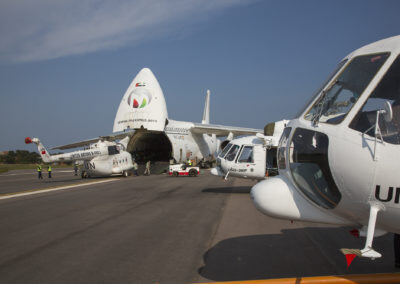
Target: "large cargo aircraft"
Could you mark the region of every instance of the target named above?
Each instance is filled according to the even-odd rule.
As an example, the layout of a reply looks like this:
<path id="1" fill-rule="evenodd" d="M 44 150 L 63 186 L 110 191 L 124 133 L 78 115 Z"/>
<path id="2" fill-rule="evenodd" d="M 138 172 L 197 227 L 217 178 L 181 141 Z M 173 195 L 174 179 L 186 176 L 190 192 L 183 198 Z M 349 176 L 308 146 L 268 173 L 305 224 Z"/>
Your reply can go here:
<path id="1" fill-rule="evenodd" d="M 126 150 L 131 153 L 137 162 L 156 161 L 168 161 L 173 158 L 176 162 L 181 162 L 187 159 L 202 161 L 212 161 L 217 150 L 225 146 L 235 135 L 253 135 L 264 130 L 248 128 L 209 124 L 209 118 L 210 92 L 207 93 L 202 123 L 171 120 L 168 116 L 167 107 L 163 92 L 155 76 L 149 68 L 143 68 L 135 77 L 122 98 L 114 121 L 113 134 L 102 138 L 106 139 L 116 136 L 121 136 L 124 132 L 132 134 Z M 61 150 L 83 146 L 98 141 L 98 138 L 52 148 Z M 217 137 L 227 137 L 223 140 L 217 139 Z M 195 105 L 193 111 L 198 109 Z"/>

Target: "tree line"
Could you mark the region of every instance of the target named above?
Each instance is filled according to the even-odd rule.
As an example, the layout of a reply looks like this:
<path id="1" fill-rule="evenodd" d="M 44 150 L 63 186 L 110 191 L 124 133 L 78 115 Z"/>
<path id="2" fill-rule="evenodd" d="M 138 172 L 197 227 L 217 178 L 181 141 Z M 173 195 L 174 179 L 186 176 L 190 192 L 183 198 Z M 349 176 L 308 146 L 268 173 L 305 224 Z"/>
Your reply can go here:
<path id="1" fill-rule="evenodd" d="M 9 164 L 25 164 L 40 163 L 41 159 L 40 155 L 36 152 L 30 152 L 26 150 L 18 150 L 14 151 L 8 151 L 8 153 L 1 155 L 0 156 L 0 163 Z"/>

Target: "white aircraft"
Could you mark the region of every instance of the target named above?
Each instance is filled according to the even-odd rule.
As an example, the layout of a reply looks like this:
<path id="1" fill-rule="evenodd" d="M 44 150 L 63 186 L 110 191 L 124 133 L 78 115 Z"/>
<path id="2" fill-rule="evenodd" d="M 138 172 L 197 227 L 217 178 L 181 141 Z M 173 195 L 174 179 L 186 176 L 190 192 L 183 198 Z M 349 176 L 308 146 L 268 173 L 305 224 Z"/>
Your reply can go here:
<path id="1" fill-rule="evenodd" d="M 101 138 L 102 140 L 113 139 L 131 134 L 125 150 L 132 154 L 137 162 L 141 163 L 149 161 L 169 161 L 173 159 L 177 162 L 182 162 L 190 159 L 199 162 L 212 161 L 217 150 L 224 147 L 236 135 L 248 135 L 262 133 L 262 129 L 256 129 L 209 124 L 209 110 L 210 92 L 207 91 L 202 123 L 178 121 L 169 119 L 165 100 L 163 92 L 157 80 L 151 70 L 144 67 L 133 80 L 122 98 L 114 121 L 113 134 Z M 100 138 L 96 138 L 52 148 L 63 150 L 78 147 L 97 142 Z M 221 142 L 217 137 L 224 137 L 228 137 Z M 193 106 L 193 110 L 197 110 L 198 106 Z"/>
<path id="2" fill-rule="evenodd" d="M 265 128 L 264 135 L 258 133 L 254 136 L 247 136 L 231 140 L 219 155 L 217 159 L 217 166 L 211 169 L 212 175 L 221 176 L 226 180 L 230 174 L 231 176 L 243 178 L 260 180 L 264 179 L 268 176 L 276 175 L 277 171 L 277 167 L 276 152 L 279 140 L 285 126 L 288 120 L 283 120 L 277 122 L 268 124 Z"/>
<path id="3" fill-rule="evenodd" d="M 342 251 L 351 261 L 356 255 L 373 259 L 382 255 L 373 248 L 373 238 L 388 232 L 400 233 L 400 173 L 400 35 L 367 45 L 351 53 L 343 59 L 327 82 L 311 101 L 299 114 L 296 119 L 291 120 L 283 132 L 278 148 L 278 161 L 279 175 L 260 182 L 251 189 L 251 196 L 255 205 L 260 211 L 268 215 L 285 219 L 357 226 L 361 236 L 367 236 L 364 249 L 343 249 Z"/>
<path id="4" fill-rule="evenodd" d="M 220 147 L 224 147 L 235 135 L 248 135 L 262 132 L 262 129 L 256 129 L 209 124 L 210 91 L 207 91 L 202 123 L 186 122 L 173 120 L 168 118 L 167 108 L 163 92 L 157 80 L 149 68 L 144 68 L 137 75 L 129 86 L 120 103 L 114 122 L 113 132 L 117 132 L 135 130 L 133 135 L 128 144 L 127 150 L 133 154 L 138 162 L 144 162 L 148 160 L 163 161 L 167 161 L 172 158 L 177 162 L 181 162 L 188 159 L 200 161 L 209 161 L 214 160 L 214 154 Z M 223 137 L 227 135 L 227 139 L 221 142 L 217 137 Z M 193 111 L 198 110 L 198 106 L 193 104 Z M 191 101 L 190 96 L 186 100 Z"/>
<path id="5" fill-rule="evenodd" d="M 27 137 L 24 142 L 27 144 L 33 143 L 37 145 L 39 154 L 41 155 L 43 162 L 48 163 L 74 161 L 82 161 L 84 167 L 81 171 L 82 178 L 97 176 L 110 176 L 116 174 L 120 174 L 124 176 L 128 176 L 128 171 L 133 168 L 132 155 L 125 150 L 130 137 L 128 135 L 118 143 L 109 141 L 99 140 L 95 143 L 90 144 L 86 149 L 72 152 L 54 155 L 51 155 L 43 145 L 38 138 L 33 138 Z M 77 147 L 89 144 L 82 144 Z"/>

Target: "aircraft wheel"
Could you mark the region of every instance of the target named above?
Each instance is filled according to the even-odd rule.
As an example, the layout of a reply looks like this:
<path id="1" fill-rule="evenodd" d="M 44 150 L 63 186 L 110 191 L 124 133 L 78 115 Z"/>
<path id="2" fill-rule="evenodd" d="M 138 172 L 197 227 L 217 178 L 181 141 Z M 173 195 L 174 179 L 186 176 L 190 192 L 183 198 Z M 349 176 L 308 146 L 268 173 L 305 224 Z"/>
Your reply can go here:
<path id="1" fill-rule="evenodd" d="M 174 171 L 172 175 L 175 177 L 178 177 L 179 175 L 180 174 L 176 171 Z"/>
<path id="2" fill-rule="evenodd" d="M 123 171 L 122 174 L 123 177 L 128 177 L 128 175 L 129 175 L 127 171 Z"/>
<path id="3" fill-rule="evenodd" d="M 196 177 L 198 173 L 197 174 L 197 170 L 193 169 L 192 168 L 189 172 L 189 176 L 192 177 Z"/>
<path id="4" fill-rule="evenodd" d="M 84 171 L 82 171 L 81 176 L 82 179 L 87 178 L 87 173 Z"/>

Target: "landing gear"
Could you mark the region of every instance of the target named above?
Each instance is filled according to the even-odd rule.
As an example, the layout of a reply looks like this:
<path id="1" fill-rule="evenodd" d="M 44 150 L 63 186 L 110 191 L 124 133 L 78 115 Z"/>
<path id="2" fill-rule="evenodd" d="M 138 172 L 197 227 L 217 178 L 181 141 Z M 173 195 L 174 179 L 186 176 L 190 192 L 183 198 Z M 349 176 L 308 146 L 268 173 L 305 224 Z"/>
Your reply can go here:
<path id="1" fill-rule="evenodd" d="M 128 177 L 129 175 L 128 171 L 123 171 L 122 174 L 123 177 Z"/>

